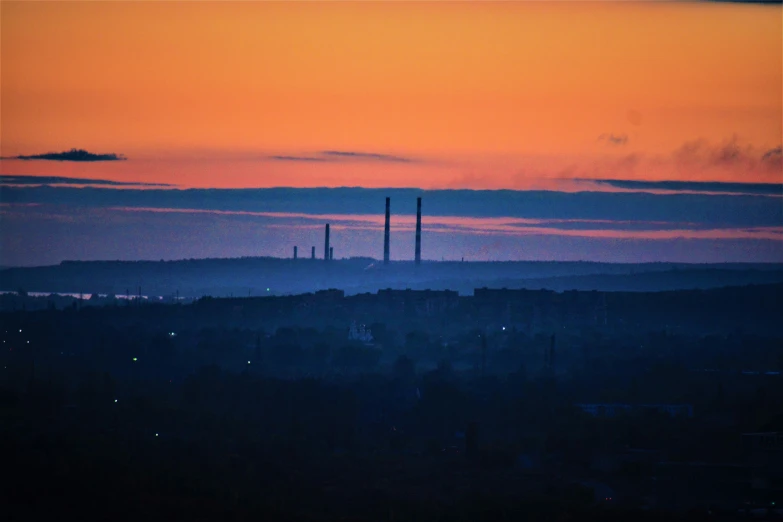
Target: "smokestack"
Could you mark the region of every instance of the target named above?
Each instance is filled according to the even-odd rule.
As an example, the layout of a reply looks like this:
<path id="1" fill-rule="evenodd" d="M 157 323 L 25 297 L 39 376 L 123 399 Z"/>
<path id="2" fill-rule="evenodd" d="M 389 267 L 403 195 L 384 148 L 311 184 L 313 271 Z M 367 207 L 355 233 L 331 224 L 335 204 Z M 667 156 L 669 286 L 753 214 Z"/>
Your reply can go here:
<path id="1" fill-rule="evenodd" d="M 315 252 L 315 246 L 312 246 L 311 249 L 311 259 L 316 259 Z"/>
<path id="2" fill-rule="evenodd" d="M 330 247 L 329 250 L 329 259 L 332 260 L 333 260 L 333 247 Z"/>
<path id="3" fill-rule="evenodd" d="M 415 248 L 415 264 L 419 265 L 421 261 L 421 197 L 417 197 L 417 216 L 416 225 Z"/>
<path id="4" fill-rule="evenodd" d="M 384 264 L 388 265 L 390 260 L 390 197 L 386 197 L 385 225 L 384 242 Z"/>
<path id="5" fill-rule="evenodd" d="M 298 257 L 298 247 L 296 246 L 294 246 L 293 254 L 293 258 L 295 261 Z"/>
<path id="6" fill-rule="evenodd" d="M 327 223 L 325 226 L 325 237 L 324 256 L 324 260 L 328 261 L 329 260 L 330 238 L 330 225 Z"/>

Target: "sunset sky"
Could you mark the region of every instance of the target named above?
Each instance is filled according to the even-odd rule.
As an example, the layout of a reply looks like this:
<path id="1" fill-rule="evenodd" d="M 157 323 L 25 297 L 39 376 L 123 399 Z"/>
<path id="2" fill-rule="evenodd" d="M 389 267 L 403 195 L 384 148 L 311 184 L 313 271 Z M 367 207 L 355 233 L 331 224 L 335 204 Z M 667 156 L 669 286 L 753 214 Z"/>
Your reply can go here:
<path id="1" fill-rule="evenodd" d="M 0 154 L 2 175 L 55 176 L 173 185 L 178 188 L 387 187 L 539 190 L 574 193 L 587 189 L 627 193 L 628 186 L 589 184 L 588 180 L 675 181 L 783 183 L 780 148 L 783 143 L 783 9 L 778 5 L 719 2 L 354 2 L 0 2 Z M 127 161 L 84 162 L 13 160 L 14 156 L 64 151 L 73 148 L 126 155 Z M 782 260 L 781 239 L 767 239 L 765 260 Z M 13 187 L 6 186 L 3 204 L 10 206 Z M 14 208 L 5 208 L 2 215 L 12 224 Z"/>

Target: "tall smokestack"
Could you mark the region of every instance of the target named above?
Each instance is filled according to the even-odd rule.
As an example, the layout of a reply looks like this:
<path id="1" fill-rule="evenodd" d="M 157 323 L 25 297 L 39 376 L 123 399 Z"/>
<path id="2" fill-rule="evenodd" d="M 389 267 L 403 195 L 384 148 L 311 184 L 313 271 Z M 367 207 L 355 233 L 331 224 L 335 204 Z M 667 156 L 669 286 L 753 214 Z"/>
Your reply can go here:
<path id="1" fill-rule="evenodd" d="M 384 242 L 384 264 L 389 264 L 390 258 L 390 197 L 386 197 L 385 225 Z"/>
<path id="2" fill-rule="evenodd" d="M 415 248 L 415 264 L 418 265 L 421 263 L 421 197 L 417 197 L 417 214 L 416 225 Z"/>
<path id="3" fill-rule="evenodd" d="M 325 239 L 324 256 L 324 260 L 328 261 L 329 260 L 330 238 L 330 225 L 327 223 L 325 226 Z"/>
<path id="4" fill-rule="evenodd" d="M 311 249 L 311 259 L 316 259 L 315 250 L 316 250 L 315 246 L 312 246 Z"/>
<path id="5" fill-rule="evenodd" d="M 294 246 L 293 254 L 293 258 L 295 261 L 298 257 L 298 247 L 296 246 Z"/>
<path id="6" fill-rule="evenodd" d="M 333 247 L 330 247 L 329 250 L 329 260 L 333 260 Z"/>

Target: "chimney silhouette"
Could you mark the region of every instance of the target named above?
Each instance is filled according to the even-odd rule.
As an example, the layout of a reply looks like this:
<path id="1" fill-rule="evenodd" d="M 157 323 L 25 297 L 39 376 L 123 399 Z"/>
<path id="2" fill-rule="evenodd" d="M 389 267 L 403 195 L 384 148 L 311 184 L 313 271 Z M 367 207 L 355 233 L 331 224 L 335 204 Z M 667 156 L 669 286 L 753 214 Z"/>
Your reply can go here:
<path id="1" fill-rule="evenodd" d="M 316 258 L 315 253 L 315 246 L 312 246 L 311 249 L 311 259 L 315 260 L 314 259 Z"/>
<path id="2" fill-rule="evenodd" d="M 324 260 L 328 261 L 329 260 L 330 238 L 330 225 L 327 223 L 325 226 L 325 237 L 324 256 Z"/>
<path id="3" fill-rule="evenodd" d="M 298 247 L 296 246 L 294 246 L 293 254 L 293 258 L 295 261 L 298 257 Z"/>
<path id="4" fill-rule="evenodd" d="M 390 197 L 386 197 L 385 223 L 384 242 L 384 264 L 388 265 L 390 260 Z"/>
<path id="5" fill-rule="evenodd" d="M 329 260 L 333 260 L 333 247 L 330 247 L 329 250 Z"/>
<path id="6" fill-rule="evenodd" d="M 421 263 L 421 197 L 417 197 L 417 213 L 416 224 L 415 247 L 415 264 L 418 265 Z"/>

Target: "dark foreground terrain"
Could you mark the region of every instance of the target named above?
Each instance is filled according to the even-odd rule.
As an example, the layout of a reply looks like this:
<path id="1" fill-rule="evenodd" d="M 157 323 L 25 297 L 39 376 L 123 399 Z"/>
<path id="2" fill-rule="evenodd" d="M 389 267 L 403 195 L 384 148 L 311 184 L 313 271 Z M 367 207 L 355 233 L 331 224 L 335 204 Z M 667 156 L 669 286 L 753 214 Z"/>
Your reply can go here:
<path id="1" fill-rule="evenodd" d="M 783 496 L 783 328 L 780 284 L 697 291 L 630 293 L 512 291 L 477 289 L 472 297 L 446 292 L 382 292 L 352 296 L 335 291 L 289 297 L 204 299 L 188 304 L 162 304 L 142 300 L 45 303 L 51 299 L 6 295 L 0 318 L 0 438 L 3 520 L 93 519 L 98 520 L 704 520 L 775 519 Z"/>

